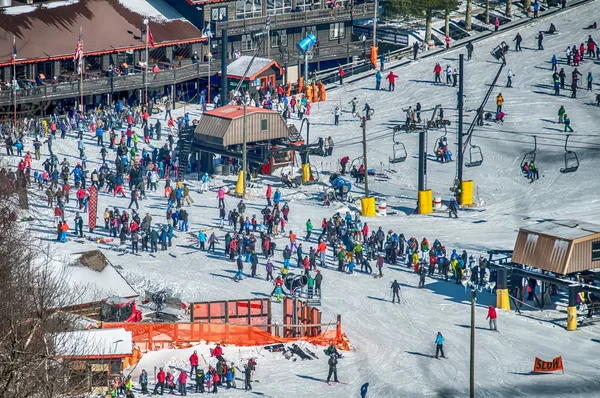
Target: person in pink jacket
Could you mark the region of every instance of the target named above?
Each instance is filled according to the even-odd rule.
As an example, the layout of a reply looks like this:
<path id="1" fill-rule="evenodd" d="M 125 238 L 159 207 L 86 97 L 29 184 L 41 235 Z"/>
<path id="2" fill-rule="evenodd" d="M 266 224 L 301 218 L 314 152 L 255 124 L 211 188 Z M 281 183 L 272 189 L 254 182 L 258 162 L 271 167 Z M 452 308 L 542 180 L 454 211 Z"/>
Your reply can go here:
<path id="1" fill-rule="evenodd" d="M 220 207 L 226 208 L 225 207 L 224 201 L 225 193 L 223 189 L 224 188 L 219 188 L 217 195 L 219 208 Z"/>

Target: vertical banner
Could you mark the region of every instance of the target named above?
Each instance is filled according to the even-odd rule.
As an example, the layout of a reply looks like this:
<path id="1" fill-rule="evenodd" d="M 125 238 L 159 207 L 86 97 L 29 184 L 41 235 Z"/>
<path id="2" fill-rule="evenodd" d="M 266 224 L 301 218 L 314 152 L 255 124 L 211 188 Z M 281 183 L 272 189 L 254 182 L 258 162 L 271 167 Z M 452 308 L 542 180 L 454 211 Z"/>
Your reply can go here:
<path id="1" fill-rule="evenodd" d="M 88 203 L 88 224 L 91 233 L 96 226 L 97 212 L 98 189 L 93 185 L 88 190 L 89 194 Z"/>

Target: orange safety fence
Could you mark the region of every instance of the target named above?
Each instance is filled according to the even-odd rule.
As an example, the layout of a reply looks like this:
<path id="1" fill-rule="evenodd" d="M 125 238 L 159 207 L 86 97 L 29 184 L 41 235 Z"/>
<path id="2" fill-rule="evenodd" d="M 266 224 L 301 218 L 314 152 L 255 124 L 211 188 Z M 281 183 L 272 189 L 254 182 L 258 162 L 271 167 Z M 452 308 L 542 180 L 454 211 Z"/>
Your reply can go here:
<path id="1" fill-rule="evenodd" d="M 132 365 L 138 362 L 142 352 L 151 351 L 166 348 L 187 348 L 191 343 L 204 341 L 208 343 L 219 343 L 223 345 L 248 346 L 260 346 L 281 343 L 289 343 L 302 340 L 315 345 L 328 346 L 333 345 L 343 350 L 349 350 L 349 342 L 346 335 L 341 332 L 341 323 L 339 319 L 336 327 L 330 330 L 328 329 L 314 336 L 306 337 L 280 337 L 272 334 L 256 326 L 240 325 L 193 323 L 142 323 L 120 322 L 102 322 L 102 328 L 123 328 L 132 333 L 132 340 L 137 349 L 131 357 L 127 358 L 126 364 Z M 277 328 L 276 324 L 271 327 Z M 298 325 L 299 329 L 304 326 Z"/>

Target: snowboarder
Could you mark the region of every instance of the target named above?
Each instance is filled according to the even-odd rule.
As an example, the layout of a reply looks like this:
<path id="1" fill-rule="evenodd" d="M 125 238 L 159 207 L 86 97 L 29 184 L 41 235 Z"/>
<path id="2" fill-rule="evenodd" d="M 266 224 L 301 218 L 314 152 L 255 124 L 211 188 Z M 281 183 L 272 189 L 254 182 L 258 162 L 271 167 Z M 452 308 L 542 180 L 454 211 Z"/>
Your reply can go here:
<path id="1" fill-rule="evenodd" d="M 398 299 L 398 303 L 400 303 L 400 298 L 399 294 L 400 288 L 400 284 L 395 279 L 391 286 L 393 298 L 392 301 L 392 303 L 396 303 L 395 302 L 396 297 Z"/>
<path id="2" fill-rule="evenodd" d="M 329 359 L 328 363 L 329 367 L 329 370 L 327 379 L 327 383 L 329 383 L 332 375 L 333 373 L 334 378 L 334 382 L 339 382 L 337 376 L 337 365 L 338 361 L 335 355 L 333 354 L 332 354 Z"/>
<path id="3" fill-rule="evenodd" d="M 489 319 L 489 326 L 490 330 L 498 331 L 497 330 L 497 326 L 496 322 L 497 316 L 495 308 L 491 305 L 489 305 L 487 317 L 486 319 Z"/>
<path id="4" fill-rule="evenodd" d="M 438 332 L 438 333 L 435 340 L 436 347 L 436 351 L 435 358 L 437 359 L 440 353 L 442 358 L 445 358 L 443 347 L 444 338 L 441 333 L 442 332 Z"/>
<path id="5" fill-rule="evenodd" d="M 568 129 L 571 133 L 572 132 L 574 131 L 571 126 L 570 124 L 571 124 L 570 118 L 565 112 L 564 117 L 564 132 L 567 132 Z"/>

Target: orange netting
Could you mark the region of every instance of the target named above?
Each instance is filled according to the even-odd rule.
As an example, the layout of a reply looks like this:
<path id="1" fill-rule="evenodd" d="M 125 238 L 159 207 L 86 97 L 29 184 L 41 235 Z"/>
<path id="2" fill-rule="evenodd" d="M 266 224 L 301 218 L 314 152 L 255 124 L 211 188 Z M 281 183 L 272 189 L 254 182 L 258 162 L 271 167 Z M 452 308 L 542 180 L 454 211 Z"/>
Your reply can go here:
<path id="1" fill-rule="evenodd" d="M 265 345 L 281 343 L 287 343 L 302 340 L 312 344 L 326 346 L 333 345 L 343 350 L 349 350 L 348 338 L 341 332 L 341 323 L 338 323 L 336 328 L 324 331 L 313 337 L 286 338 L 277 336 L 265 330 L 255 326 L 219 324 L 185 323 L 111 323 L 103 322 L 101 328 L 123 328 L 128 331 L 132 332 L 132 340 L 142 351 L 166 348 L 179 348 L 189 346 L 189 343 L 202 341 L 218 343 L 225 345 L 248 346 Z"/>

